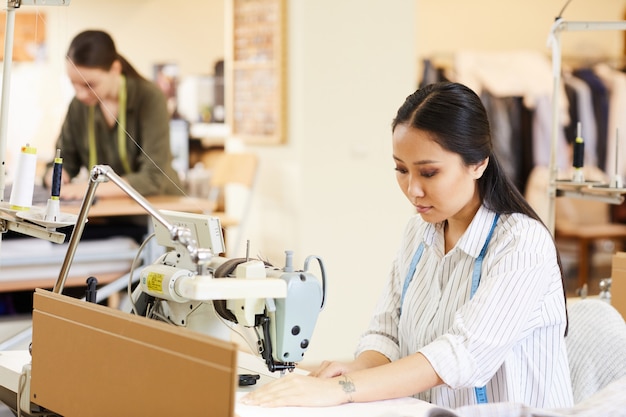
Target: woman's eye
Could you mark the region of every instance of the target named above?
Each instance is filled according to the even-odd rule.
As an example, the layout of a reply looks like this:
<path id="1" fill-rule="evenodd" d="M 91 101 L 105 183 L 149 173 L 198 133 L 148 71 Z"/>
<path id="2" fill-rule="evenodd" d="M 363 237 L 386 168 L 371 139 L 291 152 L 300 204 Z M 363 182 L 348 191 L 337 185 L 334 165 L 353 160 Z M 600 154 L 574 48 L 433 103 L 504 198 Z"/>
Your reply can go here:
<path id="1" fill-rule="evenodd" d="M 420 174 L 422 177 L 429 178 L 434 176 L 437 172 L 436 170 L 429 170 L 425 171 L 421 171 Z"/>
<path id="2" fill-rule="evenodd" d="M 406 174 L 408 172 L 405 168 L 399 167 L 395 167 L 395 171 L 399 172 L 397 173 Z"/>

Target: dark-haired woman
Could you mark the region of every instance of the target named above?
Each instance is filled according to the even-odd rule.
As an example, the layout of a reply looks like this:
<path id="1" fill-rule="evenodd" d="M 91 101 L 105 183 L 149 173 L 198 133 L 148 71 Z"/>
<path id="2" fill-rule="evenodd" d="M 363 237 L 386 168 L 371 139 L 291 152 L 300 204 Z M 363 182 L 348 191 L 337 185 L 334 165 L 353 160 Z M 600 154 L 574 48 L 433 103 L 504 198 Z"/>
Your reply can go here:
<path id="1" fill-rule="evenodd" d="M 262 387 L 242 399 L 243 403 L 267 406 L 305 405 L 310 406 L 370 401 L 411 396 L 448 408 L 488 402 L 513 402 L 541 408 L 570 407 L 573 401 L 565 340 L 567 320 L 563 281 L 559 258 L 551 234 L 502 170 L 493 151 L 488 118 L 480 99 L 472 90 L 460 84 L 446 82 L 425 86 L 407 98 L 392 123 L 393 160 L 400 188 L 418 213 L 409 220 L 386 287 L 379 301 L 368 329 L 358 343 L 355 360 L 349 363 L 325 362 L 308 376 L 290 375 Z"/>
<path id="2" fill-rule="evenodd" d="M 56 145 L 63 159 L 63 178 L 60 197 L 68 199 L 82 199 L 87 186 L 86 181 L 73 181 L 84 167 L 88 170 L 95 164 L 108 165 L 142 195 L 182 194 L 180 181 L 172 165 L 169 131 L 169 115 L 164 94 L 154 83 L 142 77 L 117 51 L 113 40 L 108 33 L 97 30 L 88 30 L 78 34 L 72 41 L 68 49 L 66 60 L 67 74 L 75 90 L 75 96 L 71 102 Z M 114 183 L 101 183 L 96 191 L 99 197 L 113 197 L 125 195 Z M 46 174 L 45 183 L 50 185 L 51 176 Z"/>

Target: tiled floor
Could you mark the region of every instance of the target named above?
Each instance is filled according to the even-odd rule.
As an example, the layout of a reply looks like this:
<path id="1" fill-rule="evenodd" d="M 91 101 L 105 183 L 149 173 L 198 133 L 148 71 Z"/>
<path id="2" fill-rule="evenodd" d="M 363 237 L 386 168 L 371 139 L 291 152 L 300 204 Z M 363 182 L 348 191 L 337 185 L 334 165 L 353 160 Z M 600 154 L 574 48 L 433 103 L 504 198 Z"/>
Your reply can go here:
<path id="1" fill-rule="evenodd" d="M 1 403 L 0 404 L 0 417 L 15 417 L 16 415 L 10 408 L 5 405 Z"/>

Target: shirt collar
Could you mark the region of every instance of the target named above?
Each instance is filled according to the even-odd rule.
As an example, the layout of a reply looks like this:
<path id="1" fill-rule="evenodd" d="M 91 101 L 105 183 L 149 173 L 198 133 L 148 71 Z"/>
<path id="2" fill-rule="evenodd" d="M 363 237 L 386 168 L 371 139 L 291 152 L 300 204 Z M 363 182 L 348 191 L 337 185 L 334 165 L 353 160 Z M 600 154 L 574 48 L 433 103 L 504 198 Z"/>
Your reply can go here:
<path id="1" fill-rule="evenodd" d="M 464 234 L 461 237 L 457 245 L 458 248 L 474 258 L 478 257 L 485 243 L 496 215 L 494 211 L 490 210 L 483 205 L 481 205 Z"/>
<path id="2" fill-rule="evenodd" d="M 477 258 L 487 238 L 496 214 L 494 211 L 490 210 L 483 205 L 481 205 L 468 227 L 457 243 L 455 249 L 460 250 L 475 258 Z M 424 244 L 428 246 L 432 246 L 436 238 L 440 239 L 443 245 L 444 222 L 433 224 L 428 224 L 424 232 L 423 237 Z"/>

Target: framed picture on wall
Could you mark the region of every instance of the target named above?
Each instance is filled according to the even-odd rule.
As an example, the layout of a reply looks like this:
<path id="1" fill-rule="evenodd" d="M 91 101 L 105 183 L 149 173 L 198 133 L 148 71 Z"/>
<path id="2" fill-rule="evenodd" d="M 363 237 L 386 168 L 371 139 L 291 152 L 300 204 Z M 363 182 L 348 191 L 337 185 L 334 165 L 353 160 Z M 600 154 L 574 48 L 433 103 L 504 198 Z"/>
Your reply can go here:
<path id="1" fill-rule="evenodd" d="M 14 62 L 31 62 L 38 61 L 45 58 L 45 47 L 46 33 L 45 16 L 38 12 L 25 12 L 21 11 L 15 14 L 13 53 L 12 57 Z M 6 29 L 6 12 L 1 12 L 0 17 L 0 60 L 4 60 L 4 40 Z"/>
<path id="2" fill-rule="evenodd" d="M 229 23 L 231 35 L 227 37 L 231 45 L 227 45 L 226 74 L 226 107 L 227 121 L 234 136 L 250 144 L 280 144 L 285 142 L 286 128 L 285 37 L 285 16 L 286 0 L 230 0 L 228 14 L 231 18 Z"/>

